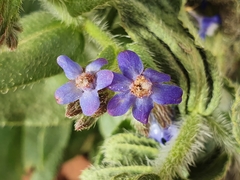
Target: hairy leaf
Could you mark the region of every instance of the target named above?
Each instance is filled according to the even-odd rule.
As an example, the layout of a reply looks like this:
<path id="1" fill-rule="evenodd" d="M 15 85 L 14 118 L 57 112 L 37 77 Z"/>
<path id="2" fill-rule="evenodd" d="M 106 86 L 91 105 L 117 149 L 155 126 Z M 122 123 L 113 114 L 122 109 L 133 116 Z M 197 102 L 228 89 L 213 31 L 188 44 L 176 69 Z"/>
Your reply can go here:
<path id="1" fill-rule="evenodd" d="M 148 139 L 142 136 L 139 136 L 128 133 L 121 133 L 123 134 L 118 134 L 111 137 L 106 141 L 102 147 L 98 156 L 95 163 L 95 167 L 92 167 L 84 171 L 81 175 L 82 180 L 107 179 L 137 179 L 138 175 L 142 175 L 146 173 L 151 173 L 153 170 L 151 166 L 149 166 L 149 161 L 157 156 L 159 151 L 159 147 L 158 143 L 151 139 Z"/>
<path id="2" fill-rule="evenodd" d="M 5 49 L 0 50 L 0 74 L 1 78 L 0 85 L 0 91 L 6 91 L 11 88 L 17 87 L 31 83 L 39 80 L 44 78 L 52 76 L 62 72 L 61 68 L 57 65 L 56 60 L 57 57 L 62 54 L 66 55 L 74 59 L 80 54 L 81 54 L 84 43 L 82 33 L 78 31 L 74 31 L 71 27 L 67 27 L 60 22 L 55 20 L 50 14 L 43 12 L 39 12 L 26 16 L 21 20 L 24 30 L 20 37 L 18 49 L 14 51 L 9 51 Z"/>
<path id="3" fill-rule="evenodd" d="M 230 164 L 230 159 L 227 154 L 217 152 L 220 154 L 218 156 L 202 164 L 198 164 L 195 168 L 191 169 L 190 176 L 189 178 L 195 180 L 220 180 L 223 178 L 231 163 Z"/>
<path id="4" fill-rule="evenodd" d="M 0 94 L 0 101 L 5 103 L 0 103 L 0 108 L 4 110 L 0 112 L 0 125 L 3 126 L 23 126 L 23 125 L 27 126 L 40 127 L 53 126 L 57 126 L 62 123 L 65 123 L 66 120 L 64 116 L 64 107 L 56 103 L 54 96 L 54 91 L 61 85 L 66 81 L 66 78 L 61 75 L 53 78 L 48 79 L 44 82 L 40 83 L 36 83 L 33 87 L 26 87 L 24 90 L 19 88 L 16 92 L 11 91 L 6 94 Z"/>
<path id="5" fill-rule="evenodd" d="M 107 2 L 111 0 L 65 0 L 65 4 L 70 15 L 74 17 L 82 14 L 83 13 L 88 12 L 97 7 L 102 6 Z"/>
<path id="6" fill-rule="evenodd" d="M 181 113 L 187 113 L 195 110 L 204 115 L 209 115 L 217 106 L 220 99 L 220 95 L 221 80 L 219 77 L 217 69 L 214 64 L 215 64 L 213 56 L 209 52 L 198 45 L 194 44 L 193 37 L 186 31 L 177 18 L 177 14 L 173 17 L 169 13 L 176 14 L 175 13 L 166 0 L 162 1 L 152 1 L 147 3 L 143 0 L 138 1 L 134 0 L 129 1 L 115 0 L 115 5 L 119 12 L 123 26 L 133 40 L 142 45 L 151 52 L 156 63 L 165 73 L 170 74 L 174 82 L 178 84 L 184 91 L 183 100 L 180 106 Z M 198 103 L 196 103 L 195 99 L 199 99 Z M 180 2 L 177 4 L 183 6 Z"/>
<path id="7" fill-rule="evenodd" d="M 240 145 L 240 111 L 239 113 L 240 109 L 240 88 L 238 88 L 238 89 L 235 96 L 236 98 L 234 103 L 232 107 L 232 116 L 233 130 L 233 134 L 235 138 L 238 143 L 239 147 Z"/>
<path id="8" fill-rule="evenodd" d="M 157 143 L 150 139 L 146 139 L 145 137 L 138 136 L 128 133 L 124 133 L 126 134 L 120 134 L 113 136 L 107 140 L 105 142 L 103 146 L 101 151 L 103 152 L 104 160 L 103 158 L 102 163 L 108 163 L 112 165 L 117 164 L 126 165 L 124 166 L 137 164 L 142 165 L 140 164 L 148 165 L 149 160 L 152 160 L 157 157 L 159 151 L 158 147 L 159 148 Z M 122 155 L 124 154 L 128 154 L 127 158 Z"/>

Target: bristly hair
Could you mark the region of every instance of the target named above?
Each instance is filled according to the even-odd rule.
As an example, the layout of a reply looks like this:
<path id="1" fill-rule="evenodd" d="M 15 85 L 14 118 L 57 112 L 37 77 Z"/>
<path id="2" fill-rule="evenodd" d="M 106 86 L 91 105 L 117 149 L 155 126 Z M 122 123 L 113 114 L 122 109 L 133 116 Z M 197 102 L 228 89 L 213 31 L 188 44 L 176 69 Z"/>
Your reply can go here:
<path id="1" fill-rule="evenodd" d="M 167 180 L 171 180 L 175 177 L 181 177 L 185 178 L 188 174 L 189 168 L 190 165 L 194 165 L 198 155 L 204 151 L 205 144 L 212 136 L 209 128 L 202 123 L 203 121 L 201 115 L 195 115 L 195 116 L 183 118 L 183 122 L 180 128 L 180 132 L 179 132 L 178 136 L 173 137 L 173 139 L 167 143 L 165 147 L 161 150 L 157 159 L 152 162 L 152 163 L 155 168 L 155 172 L 159 172 L 156 174 L 160 174 L 160 178 L 161 177 Z M 191 124 L 194 118 L 195 122 Z"/>
<path id="2" fill-rule="evenodd" d="M 75 25 L 73 26 L 78 26 L 83 22 L 83 18 L 80 16 L 79 16 L 75 18 L 70 15 L 67 10 L 67 8 L 65 4 L 64 0 L 57 0 L 59 1 L 51 0 L 52 1 L 41 0 L 41 3 L 42 7 L 52 14 L 56 19 L 58 19 L 63 23 L 64 23 L 68 26 Z"/>
<path id="3" fill-rule="evenodd" d="M 121 45 L 121 43 L 116 40 L 114 35 L 111 34 L 108 30 L 108 23 L 103 21 L 105 21 L 105 18 L 104 17 L 100 18 L 99 15 L 95 14 L 94 16 L 95 17 L 91 19 L 92 23 L 96 25 L 96 27 L 98 27 L 100 31 L 104 33 L 107 37 L 108 35 L 109 40 L 110 40 L 116 45 L 120 47 Z M 88 39 L 90 42 L 94 42 L 94 44 L 96 44 L 100 51 L 101 50 L 104 48 L 102 44 L 100 43 L 86 31 L 84 31 L 85 35 L 87 35 Z M 108 43 L 107 46 L 109 45 Z"/>
<path id="4" fill-rule="evenodd" d="M 205 123 L 210 129 L 213 135 L 213 138 L 219 146 L 221 146 L 227 153 L 232 155 L 232 154 L 236 153 L 236 147 L 238 146 L 236 141 L 232 133 L 232 124 L 230 116 L 228 113 L 218 113 L 218 114 L 214 116 L 206 117 L 205 122 Z"/>

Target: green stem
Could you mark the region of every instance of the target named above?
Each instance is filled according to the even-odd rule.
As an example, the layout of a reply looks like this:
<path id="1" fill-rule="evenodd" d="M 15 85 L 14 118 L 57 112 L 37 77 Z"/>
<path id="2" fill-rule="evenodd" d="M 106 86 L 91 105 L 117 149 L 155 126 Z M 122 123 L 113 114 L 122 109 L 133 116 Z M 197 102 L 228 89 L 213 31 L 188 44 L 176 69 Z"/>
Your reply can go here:
<path id="1" fill-rule="evenodd" d="M 120 52 L 121 48 L 122 49 L 114 40 L 112 36 L 104 31 L 94 23 L 88 19 L 86 19 L 83 25 L 83 29 L 85 33 L 86 33 L 98 44 L 104 49 L 109 46 L 112 46 L 114 48 L 115 52 L 116 53 Z"/>

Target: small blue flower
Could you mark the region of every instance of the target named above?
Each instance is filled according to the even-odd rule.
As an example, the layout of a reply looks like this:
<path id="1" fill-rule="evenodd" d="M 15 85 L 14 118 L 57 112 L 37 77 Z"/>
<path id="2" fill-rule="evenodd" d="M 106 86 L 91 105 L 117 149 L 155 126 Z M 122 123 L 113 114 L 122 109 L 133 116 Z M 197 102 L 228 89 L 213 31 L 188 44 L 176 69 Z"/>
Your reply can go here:
<path id="1" fill-rule="evenodd" d="M 182 98 L 182 89 L 177 86 L 162 83 L 170 81 L 170 76 L 166 74 L 158 72 L 152 69 L 148 68 L 144 70 L 143 64 L 138 55 L 131 51 L 127 50 L 122 52 L 118 56 L 118 61 L 119 67 L 123 74 L 114 73 L 114 77 L 112 83 L 108 88 L 111 90 L 119 93 L 116 95 L 109 101 L 107 109 L 109 114 L 113 116 L 119 116 L 125 114 L 131 106 L 133 106 L 132 111 L 134 118 L 143 123 L 146 124 L 148 120 L 148 117 L 153 107 L 154 102 L 158 104 L 177 104 L 181 102 Z"/>
<path id="2" fill-rule="evenodd" d="M 209 4 L 207 1 L 203 0 L 199 6 L 198 9 L 198 11 L 192 10 L 194 9 L 187 9 L 187 10 L 191 16 L 195 18 L 198 23 L 199 27 L 199 36 L 203 39 L 205 39 L 206 36 L 211 36 L 215 34 L 213 33 L 217 30 L 221 23 L 221 20 L 220 15 L 208 16 L 203 15 L 198 12 L 199 11 L 205 11 L 209 5 Z"/>
<path id="3" fill-rule="evenodd" d="M 199 27 L 199 35 L 203 40 L 206 36 L 212 36 L 219 26 L 221 22 L 221 19 L 219 15 L 214 15 L 216 16 L 209 17 L 199 16 L 195 16 L 196 20 L 198 21 Z"/>
<path id="4" fill-rule="evenodd" d="M 55 96 L 57 103 L 62 104 L 68 104 L 77 100 L 79 100 L 84 115 L 90 116 L 94 114 L 98 109 L 100 105 L 99 95 L 98 94 L 98 90 L 105 88 L 110 85 L 113 79 L 113 73 L 108 70 L 100 70 L 103 65 L 107 64 L 107 60 L 100 58 L 92 62 L 87 66 L 86 66 L 85 70 L 78 64 L 73 61 L 66 56 L 62 55 L 57 58 L 57 62 L 64 71 L 66 76 L 69 80 L 68 82 L 55 91 Z"/>
<path id="5" fill-rule="evenodd" d="M 153 116 L 152 114 L 151 118 L 149 130 L 149 138 L 151 138 L 155 140 L 161 144 L 165 145 L 165 143 L 169 141 L 178 134 L 178 130 L 179 131 L 176 125 L 171 124 L 171 125 L 165 128 L 162 128 Z"/>

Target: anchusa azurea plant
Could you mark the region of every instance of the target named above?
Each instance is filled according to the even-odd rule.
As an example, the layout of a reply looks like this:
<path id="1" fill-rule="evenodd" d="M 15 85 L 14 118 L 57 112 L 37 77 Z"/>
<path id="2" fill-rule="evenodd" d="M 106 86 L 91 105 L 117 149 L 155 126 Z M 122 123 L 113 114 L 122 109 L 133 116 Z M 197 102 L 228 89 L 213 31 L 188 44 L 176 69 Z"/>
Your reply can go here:
<path id="1" fill-rule="evenodd" d="M 92 163 L 85 171 L 78 170 L 80 180 L 123 180 L 127 179 L 136 180 L 148 179 L 155 180 L 240 180 L 240 90 L 239 51 L 240 37 L 239 24 L 240 1 L 236 0 L 77 0 L 18 0 L 7 1 L 1 0 L 0 5 L 0 90 L 0 139 L 4 148 L 0 148 L 0 173 L 2 179 L 54 179 L 58 177 L 69 178 L 60 170 L 71 157 L 80 155 Z M 13 169 L 17 171 L 9 173 Z"/>

